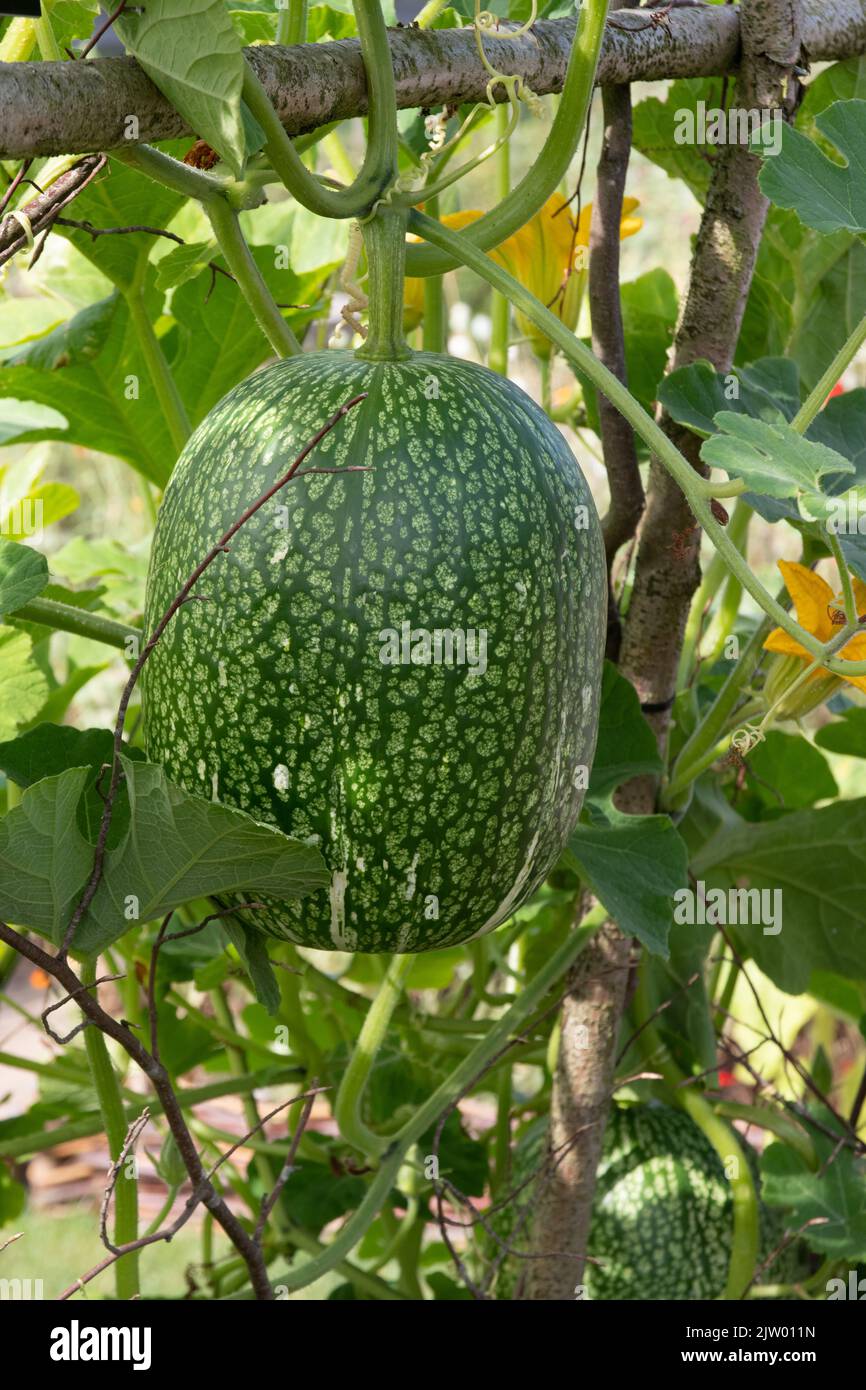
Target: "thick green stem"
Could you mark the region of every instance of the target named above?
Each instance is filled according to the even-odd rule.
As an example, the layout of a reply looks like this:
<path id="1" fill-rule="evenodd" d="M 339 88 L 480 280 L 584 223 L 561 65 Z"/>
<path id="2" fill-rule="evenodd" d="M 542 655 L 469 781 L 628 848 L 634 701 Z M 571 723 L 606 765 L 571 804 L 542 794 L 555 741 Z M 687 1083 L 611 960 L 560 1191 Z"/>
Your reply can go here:
<path id="1" fill-rule="evenodd" d="M 308 0 L 287 0 L 287 4 L 278 10 L 276 37 L 276 43 L 289 46 L 306 42 L 308 18 Z"/>
<path id="2" fill-rule="evenodd" d="M 301 352 L 300 344 L 275 302 L 244 238 L 236 212 L 224 198 L 209 199 L 203 206 L 226 262 L 264 335 L 278 356 L 282 358 L 297 355 Z"/>
<path id="3" fill-rule="evenodd" d="M 137 628 L 62 602 L 37 597 L 3 619 L 10 624 L 36 623 L 87 638 L 121 650 L 129 650 L 130 639 L 141 640 L 144 634 Z"/>
<path id="4" fill-rule="evenodd" d="M 491 339 L 488 360 L 489 368 L 503 375 L 507 375 L 510 325 L 510 304 L 506 297 L 493 290 L 491 298 Z M 504 140 L 495 156 L 496 166 L 496 196 L 500 203 L 506 199 L 510 191 L 510 147 L 508 141 Z M 506 105 L 499 105 L 496 112 L 497 133 L 500 137 L 508 131 L 510 111 Z"/>
<path id="5" fill-rule="evenodd" d="M 810 1136 L 788 1113 L 765 1106 L 758 1106 L 726 1101 L 717 1101 L 714 1107 L 718 1114 L 731 1120 L 738 1119 L 767 1130 L 800 1154 L 814 1172 L 819 1166 L 819 1159 Z"/>
<path id="6" fill-rule="evenodd" d="M 112 1160 L 116 1160 L 122 1151 L 128 1128 L 120 1084 L 109 1055 L 104 1036 L 95 1026 L 84 1028 L 85 1049 Z M 114 1189 L 114 1243 L 120 1245 L 135 1241 L 138 1235 L 137 1179 L 134 1175 L 134 1158 L 130 1156 L 130 1172 L 125 1162 L 118 1175 Z M 139 1296 L 138 1253 L 133 1252 L 120 1258 L 114 1265 L 117 1298 L 123 1302 Z M 82 967 L 82 983 L 92 985 L 96 977 L 96 964 L 93 960 Z"/>
<path id="7" fill-rule="evenodd" d="M 389 1148 L 390 1140 L 371 1131 L 362 1119 L 362 1103 L 370 1072 L 384 1040 L 413 960 L 412 955 L 394 955 L 378 992 L 369 1009 L 350 1061 L 340 1085 L 335 1103 L 334 1114 L 342 1138 L 370 1157 L 379 1157 Z"/>
<path id="8" fill-rule="evenodd" d="M 403 334 L 404 270 L 408 213 L 383 206 L 373 217 L 362 225 L 368 265 L 367 293 L 369 304 L 368 336 L 356 355 L 364 360 L 393 362 L 412 356 Z"/>
<path id="9" fill-rule="evenodd" d="M 693 599 L 686 628 L 678 671 L 678 689 L 683 689 L 688 685 L 697 654 L 706 614 L 706 609 L 714 600 L 728 573 L 724 560 L 718 552 L 714 552 L 702 578 L 702 582 Z M 740 499 L 734 508 L 728 526 L 729 535 L 742 554 L 752 512 L 747 503 Z"/>
<path id="10" fill-rule="evenodd" d="M 0 63 L 22 62 L 29 60 L 36 45 L 36 22 L 32 18 L 12 18 L 0 44 Z"/>
<path id="11" fill-rule="evenodd" d="M 846 661 L 827 656 L 824 643 L 800 626 L 758 580 L 722 525 L 713 514 L 705 481 L 696 473 L 673 442 L 620 382 L 560 320 L 504 269 L 475 247 L 467 232 L 458 233 L 414 210 L 409 221 L 411 230 L 449 253 L 449 257 L 465 264 L 502 293 L 542 331 L 580 373 L 584 373 L 629 422 L 681 488 L 698 521 L 748 593 L 771 619 L 837 675 L 848 676 L 866 674 L 866 661 Z"/>
<path id="12" fill-rule="evenodd" d="M 112 150 L 112 157 L 130 167 L 134 168 L 183 196 L 193 198 L 201 202 L 224 194 L 226 182 L 216 176 L 187 165 L 167 154 L 146 145 L 132 145 Z"/>
<path id="13" fill-rule="evenodd" d="M 185 197 L 193 198 L 200 203 L 210 222 L 227 264 L 264 334 L 278 355 L 283 358 L 300 353 L 300 345 L 276 304 L 258 268 L 241 231 L 236 210 L 228 200 L 231 184 L 185 165 L 160 151 L 142 145 L 114 153 L 116 158 Z M 190 431 L 187 422 L 184 442 Z"/>
<path id="14" fill-rule="evenodd" d="M 424 351 L 443 354 L 447 348 L 447 311 L 445 302 L 443 280 L 441 276 L 426 277 L 424 284 L 424 313 L 422 333 Z M 429 215 L 434 218 L 438 218 L 439 212 L 438 196 L 434 196 L 427 199 L 426 205 Z"/>
<path id="15" fill-rule="evenodd" d="M 759 624 L 746 646 L 739 661 L 729 675 L 706 717 L 688 739 L 679 754 L 671 774 L 670 780 L 663 793 L 662 804 L 672 809 L 699 772 L 708 750 L 715 748 L 734 710 L 742 698 L 743 688 L 751 678 L 762 658 L 764 643 L 772 625 L 766 621 Z"/>
<path id="16" fill-rule="evenodd" d="M 177 454 L 182 451 L 191 433 L 191 426 L 180 394 L 148 314 L 143 295 L 137 288 L 125 295 L 131 321 L 136 333 L 138 344 L 141 348 L 156 395 Z"/>
<path id="17" fill-rule="evenodd" d="M 604 913 L 598 912 L 591 915 L 580 928 L 570 933 L 506 1013 L 419 1109 L 393 1140 L 360 1205 L 324 1252 L 300 1269 L 289 1270 L 275 1281 L 291 1290 L 307 1286 L 326 1273 L 348 1254 L 362 1238 L 388 1197 L 408 1149 L 422 1137 L 445 1109 L 459 1099 L 503 1048 L 519 1033 L 552 988 L 567 970 L 604 920 Z"/>
<path id="18" fill-rule="evenodd" d="M 417 15 L 416 22 L 419 28 L 426 28 L 432 26 L 436 19 L 449 4 L 451 0 L 428 0 L 428 2 Z"/>
<path id="19" fill-rule="evenodd" d="M 583 130 L 592 94 L 595 75 L 607 17 L 608 0 L 586 0 L 579 13 L 576 32 L 560 100 L 545 144 L 526 175 L 497 207 L 469 227 L 462 235 L 474 250 L 485 251 L 499 245 L 532 218 L 554 192 L 566 175 Z M 441 274 L 468 260 L 462 252 L 426 236 L 434 247 L 409 247 L 406 272 L 411 276 Z"/>
<path id="20" fill-rule="evenodd" d="M 791 423 L 793 428 L 800 433 L 805 433 L 826 402 L 830 393 L 854 358 L 866 339 L 866 315 L 857 325 L 795 416 Z"/>
<path id="21" fill-rule="evenodd" d="M 757 1260 L 759 1244 L 759 1211 L 756 1189 L 744 1151 L 731 1125 L 715 1113 L 709 1102 L 692 1087 L 684 1086 L 675 1093 L 679 1104 L 691 1117 L 712 1145 L 723 1165 L 731 1186 L 733 1205 L 733 1234 L 727 1281 L 721 1299 L 737 1300 L 743 1297 L 753 1278 Z M 729 1176 L 729 1167 L 732 1163 L 733 1169 Z"/>
<path id="22" fill-rule="evenodd" d="M 368 213 L 396 176 L 398 165 L 397 107 L 392 62 L 387 32 L 379 0 L 352 0 L 367 77 L 369 97 L 368 142 L 363 164 L 357 178 L 348 188 L 336 190 L 325 187 L 308 171 L 282 125 L 268 96 L 251 66 L 246 63 L 243 87 L 244 100 L 266 135 L 265 154 L 288 190 L 297 201 L 318 215 L 333 218 L 349 218 Z"/>
<path id="23" fill-rule="evenodd" d="M 836 564 L 840 577 L 845 613 L 848 624 L 857 626 L 859 619 L 851 574 L 836 534 L 828 528 L 826 532 L 828 544 Z"/>

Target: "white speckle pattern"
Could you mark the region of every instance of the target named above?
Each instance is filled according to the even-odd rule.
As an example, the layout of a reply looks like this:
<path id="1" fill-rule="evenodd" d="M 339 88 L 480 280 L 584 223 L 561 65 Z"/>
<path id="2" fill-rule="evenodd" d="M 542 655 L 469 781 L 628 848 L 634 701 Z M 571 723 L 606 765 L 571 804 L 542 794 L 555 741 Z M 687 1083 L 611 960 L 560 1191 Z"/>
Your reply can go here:
<path id="1" fill-rule="evenodd" d="M 286 792 L 289 787 L 289 771 L 287 766 L 283 763 L 278 763 L 273 770 L 272 778 L 275 789 L 280 792 Z"/>

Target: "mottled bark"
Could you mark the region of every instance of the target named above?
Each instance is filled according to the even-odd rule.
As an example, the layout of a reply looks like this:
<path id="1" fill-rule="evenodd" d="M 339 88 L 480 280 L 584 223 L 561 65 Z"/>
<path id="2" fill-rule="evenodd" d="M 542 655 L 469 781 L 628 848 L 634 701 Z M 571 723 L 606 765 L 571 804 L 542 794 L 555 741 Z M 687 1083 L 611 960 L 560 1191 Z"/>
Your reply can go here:
<path id="1" fill-rule="evenodd" d="M 560 1044 L 552 1088 L 548 1145 L 550 1167 L 537 1189 L 531 1248 L 536 1256 L 555 1250 L 556 1256 L 529 1259 L 522 1279 L 525 1299 L 546 1301 L 572 1299 L 582 1276 L 596 1176 L 610 1101 L 615 1042 L 624 1005 L 631 945 L 613 922 L 607 922 L 579 956 L 567 979 L 567 994 L 560 1011 Z"/>
<path id="2" fill-rule="evenodd" d="M 128 117 L 138 118 L 137 139 L 151 142 L 193 133 L 131 58 L 104 58 L 84 62 L 0 64 L 0 158 L 107 150 L 129 139 Z M 601 84 L 726 73 L 737 61 L 740 45 L 739 10 L 732 6 L 673 9 L 667 26 L 647 24 L 634 32 L 612 27 L 606 33 L 598 77 Z M 254 46 L 246 51 L 288 131 L 295 134 L 366 111 L 366 81 L 357 41 L 344 41 L 292 47 Z M 484 99 L 487 75 L 478 61 L 471 29 L 431 31 L 396 29 L 389 34 L 400 108 L 427 107 Z M 492 61 L 504 71 L 518 73 L 540 94 L 561 90 L 574 28 L 574 21 L 538 21 L 531 33 L 516 42 L 484 38 Z M 866 49 L 866 0 L 807 0 L 803 38 L 814 60 L 849 56 Z"/>
<path id="3" fill-rule="evenodd" d="M 562 1043 L 553 1087 L 550 1145 L 554 1153 L 569 1136 L 572 1141 L 538 1199 L 532 1250 L 587 1251 L 596 1173 L 613 1084 L 617 1038 L 628 978 L 630 942 L 609 922 L 575 966 L 562 1012 Z M 633 590 L 624 630 L 620 667 L 635 685 L 662 747 L 667 730 L 686 618 L 699 578 L 700 532 L 682 493 L 659 463 L 652 463 Z M 718 153 L 691 267 L 689 288 L 676 337 L 672 368 L 706 357 L 721 371 L 731 366 L 768 206 L 757 184 L 758 161 L 740 147 L 727 147 Z M 799 0 L 743 0 L 741 8 L 744 54 L 733 102 L 742 107 L 776 108 L 782 103 L 782 80 L 800 52 Z M 580 1259 L 533 1260 L 528 1277 L 528 1298 L 546 1300 L 571 1299 L 583 1273 Z M 649 814 L 655 809 L 656 785 L 646 777 L 623 788 L 617 803 L 630 814 Z M 669 421 L 662 422 L 696 468 L 700 468 L 699 441 Z"/>

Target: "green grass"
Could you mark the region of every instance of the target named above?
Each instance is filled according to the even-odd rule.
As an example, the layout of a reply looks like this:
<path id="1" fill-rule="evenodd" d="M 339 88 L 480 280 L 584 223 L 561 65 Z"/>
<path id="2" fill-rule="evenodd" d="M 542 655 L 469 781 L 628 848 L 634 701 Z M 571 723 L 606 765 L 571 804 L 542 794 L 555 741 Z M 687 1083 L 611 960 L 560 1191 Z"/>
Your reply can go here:
<path id="1" fill-rule="evenodd" d="M 0 1235 L 0 1245 L 13 1234 L 21 1231 L 23 1235 L 0 1254 L 0 1278 L 41 1280 L 43 1297 L 49 1301 L 103 1259 L 106 1253 L 99 1239 L 99 1217 L 97 1208 L 88 1203 L 57 1210 L 30 1210 L 4 1228 Z M 169 1245 L 161 1242 L 145 1249 L 140 1254 L 142 1297 L 182 1298 L 187 1291 L 185 1269 L 200 1259 L 200 1234 L 193 1225 L 182 1230 Z M 106 1299 L 114 1297 L 114 1273 L 109 1269 L 95 1278 L 76 1298 Z"/>

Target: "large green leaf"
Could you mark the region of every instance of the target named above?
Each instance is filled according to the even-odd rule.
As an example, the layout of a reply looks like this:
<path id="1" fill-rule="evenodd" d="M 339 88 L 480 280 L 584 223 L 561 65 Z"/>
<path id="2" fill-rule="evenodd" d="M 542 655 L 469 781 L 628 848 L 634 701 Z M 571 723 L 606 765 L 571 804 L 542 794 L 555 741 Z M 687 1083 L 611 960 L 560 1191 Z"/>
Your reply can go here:
<path id="1" fill-rule="evenodd" d="M 836 1260 L 858 1261 L 866 1258 L 866 1160 L 844 1147 L 833 1157 L 833 1142 L 818 1135 L 814 1135 L 822 1165 L 818 1171 L 812 1171 L 801 1156 L 784 1144 L 774 1142 L 765 1151 L 761 1159 L 762 1198 L 767 1205 L 786 1209 L 789 1228 L 796 1230 L 805 1227 L 802 1236 L 812 1248 Z"/>
<path id="2" fill-rule="evenodd" d="M 236 284 L 222 275 L 214 276 L 206 269 L 176 288 L 171 305 L 176 325 L 164 343 L 192 422 L 197 424 L 226 392 L 273 352 Z M 253 247 L 251 251 L 277 303 L 314 306 L 323 278 L 319 273 L 298 277 L 290 269 L 276 270 L 273 248 Z M 287 314 L 287 321 L 300 332 L 316 310 L 310 307 Z M 219 256 L 216 264 L 224 264 Z"/>
<path id="3" fill-rule="evenodd" d="M 46 778 L 57 776 L 65 770 L 89 767 L 90 775 L 77 807 L 77 820 L 82 833 L 91 842 L 95 841 L 102 815 L 104 804 L 97 788 L 97 781 L 104 765 L 111 762 L 113 754 L 113 730 L 97 728 L 82 730 L 66 725 L 59 725 L 45 720 L 14 739 L 0 743 L 0 770 L 21 788 L 27 788 Z M 109 846 L 113 848 L 120 840 L 128 827 L 129 809 L 128 799 L 122 790 L 116 801 L 109 834 Z M 131 760 L 144 760 L 144 753 L 136 748 L 126 748 L 125 756 Z"/>
<path id="4" fill-rule="evenodd" d="M 781 413 L 790 420 L 800 406 L 799 375 L 796 363 L 784 358 L 765 358 L 747 366 L 733 368 L 729 374 L 718 373 L 709 361 L 700 360 L 669 374 L 659 387 L 658 398 L 672 419 L 706 439 L 717 432 L 716 415 L 723 412 L 733 412 L 771 421 Z"/>
<path id="5" fill-rule="evenodd" d="M 771 821 L 722 827 L 694 856 L 690 870 L 695 877 L 711 883 L 716 880 L 770 893 L 781 892 L 781 929 L 774 935 L 759 923 L 737 925 L 739 939 L 761 968 L 782 990 L 795 994 L 805 991 L 812 971 L 829 971 L 855 979 L 866 979 L 866 933 L 863 929 L 863 905 L 866 900 L 866 798 L 793 813 Z"/>
<path id="6" fill-rule="evenodd" d="M 129 805 L 129 826 L 120 843 L 106 854 L 104 876 L 75 938 L 76 953 L 95 954 L 123 934 L 134 920 L 149 921 L 188 901 L 213 894 L 258 893 L 284 898 L 308 893 L 328 883 L 323 861 L 315 848 L 289 838 L 235 810 L 191 796 L 170 784 L 159 766 L 122 759 Z M 26 790 L 21 802 L 0 823 L 0 916 L 32 928 L 58 943 L 93 865 L 93 845 L 80 833 L 76 810 L 92 771 L 81 767 L 41 781 Z"/>
<path id="7" fill-rule="evenodd" d="M 866 310 L 866 247 L 847 231 L 825 236 L 805 227 L 793 212 L 770 207 L 737 350 L 737 362 L 747 362 L 763 356 L 784 354 L 798 363 L 804 389 L 812 389 Z"/>
<path id="8" fill-rule="evenodd" d="M 705 441 L 700 454 L 707 464 L 725 469 L 730 476 L 743 478 L 751 492 L 775 498 L 798 498 L 810 517 L 826 514 L 827 501 L 821 485 L 825 477 L 854 472 L 854 465 L 834 450 L 813 440 L 806 439 L 779 417 L 774 420 L 758 419 L 724 410 L 714 418 L 718 433 Z"/>
<path id="9" fill-rule="evenodd" d="M 14 736 L 19 728 L 37 716 L 49 692 L 49 682 L 47 676 L 34 659 L 32 638 L 25 632 L 6 627 L 0 629 L 0 739 L 8 739 Z"/>
<path id="10" fill-rule="evenodd" d="M 51 407 L 32 401 L 11 399 L 7 397 L 2 402 L 2 412 L 0 412 L 0 446 L 15 441 L 29 432 L 39 432 L 36 437 L 41 437 L 42 432 L 52 430 L 63 430 L 68 423 L 64 415 Z"/>
<path id="11" fill-rule="evenodd" d="M 242 174 L 246 150 L 241 104 L 244 63 L 240 38 L 221 0 L 150 0 L 137 14 L 128 9 L 116 24 L 127 51 L 137 59 L 143 69 L 198 135 L 215 148 L 237 176 Z"/>
<path id="12" fill-rule="evenodd" d="M 842 230 L 858 234 L 866 231 L 866 164 L 863 153 L 866 143 L 866 100 L 853 99 L 833 103 L 815 118 L 815 127 L 841 154 L 843 162 L 832 161 L 816 144 L 800 131 L 787 125 L 783 127 L 781 152 L 765 161 L 760 177 L 761 188 L 767 197 L 778 206 L 794 210 L 805 225 L 825 234 Z"/>
<path id="13" fill-rule="evenodd" d="M 25 427 L 14 436 L 14 442 L 28 442 L 40 439 L 58 439 L 123 458 L 157 486 L 164 486 L 171 472 L 175 454 L 152 387 L 150 375 L 122 295 L 116 293 L 85 309 L 0 367 L 0 395 L 51 405 L 61 401 L 68 428 L 53 426 Z"/>
<path id="14" fill-rule="evenodd" d="M 13 612 L 41 593 L 48 583 L 48 566 L 45 556 L 30 547 L 0 537 L 0 616 Z"/>
<path id="15" fill-rule="evenodd" d="M 815 735 L 815 742 L 821 747 L 835 753 L 866 759 L 866 709 L 859 707 L 851 707 L 843 712 L 841 718 L 823 726 Z"/>
<path id="16" fill-rule="evenodd" d="M 82 837 L 77 824 L 77 807 L 90 773 L 89 768 L 68 770 L 55 777 L 41 781 L 25 793 L 20 805 L 12 809 L 0 823 L 0 917 L 19 926 L 32 927 L 59 945 L 75 900 L 85 883 L 93 862 L 93 847 Z"/>
<path id="17" fill-rule="evenodd" d="M 655 738 L 642 713 L 638 696 L 632 684 L 610 663 L 605 663 L 602 686 L 598 740 L 587 796 L 587 811 L 571 836 L 564 858 L 586 881 L 625 933 L 633 934 L 652 951 L 664 954 L 671 921 L 673 893 L 686 882 L 687 852 L 684 844 L 667 816 L 626 816 L 614 807 L 612 797 L 617 788 L 633 777 L 656 774 L 662 769 Z"/>
<path id="18" fill-rule="evenodd" d="M 139 172 L 112 160 L 108 167 L 75 199 L 74 220 L 87 222 L 95 228 L 165 228 L 183 205 L 184 198 Z M 124 234 L 93 237 L 84 229 L 60 228 L 77 249 L 119 288 L 131 288 L 140 274 L 142 262 L 147 259 L 157 239 L 155 235 L 145 230 L 130 231 Z"/>
<path id="19" fill-rule="evenodd" d="M 627 816 L 610 807 L 605 815 L 577 826 L 569 841 L 567 855 L 623 932 L 634 936 L 653 953 L 666 955 L 674 894 L 686 885 L 688 856 L 685 845 L 669 818 L 663 815 Z"/>
<path id="20" fill-rule="evenodd" d="M 597 743 L 590 779 L 588 798 L 603 804 L 622 783 L 632 777 L 661 772 L 661 764 L 655 738 L 641 711 L 639 698 L 632 684 L 609 662 L 604 662 Z"/>
<path id="21" fill-rule="evenodd" d="M 633 112 L 633 145 L 640 153 L 664 170 L 672 178 L 680 178 L 699 201 L 703 202 L 709 184 L 712 167 L 703 150 L 692 141 L 677 140 L 677 135 L 683 132 L 685 122 L 696 117 L 698 102 L 705 102 L 707 109 L 719 106 L 723 98 L 722 79 L 691 78 L 671 82 L 663 102 L 652 95 L 637 103 Z"/>
<path id="22" fill-rule="evenodd" d="M 826 759 L 803 735 L 771 729 L 749 755 L 747 762 L 747 783 L 757 799 L 770 809 L 798 810 L 839 795 L 839 790 Z"/>

